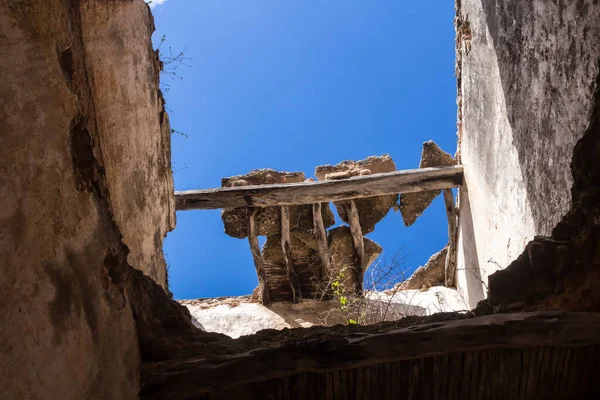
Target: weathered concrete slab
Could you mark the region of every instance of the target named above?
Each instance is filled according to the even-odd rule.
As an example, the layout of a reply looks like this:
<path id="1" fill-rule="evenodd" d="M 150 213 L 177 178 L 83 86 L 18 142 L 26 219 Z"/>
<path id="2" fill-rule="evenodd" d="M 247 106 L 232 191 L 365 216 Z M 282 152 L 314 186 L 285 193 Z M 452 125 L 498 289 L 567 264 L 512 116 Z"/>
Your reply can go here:
<path id="1" fill-rule="evenodd" d="M 403 219 L 406 226 L 412 225 L 416 220 L 441 192 L 439 189 L 434 191 L 429 191 L 410 193 L 404 193 L 400 194 L 400 208 Z M 456 160 L 449 154 L 440 149 L 433 141 L 428 141 L 423 144 L 422 153 L 419 168 L 435 167 L 456 165 Z"/>
<path id="2" fill-rule="evenodd" d="M 317 167 L 315 171 L 315 175 L 318 180 L 335 179 L 342 179 L 354 176 L 391 172 L 397 170 L 395 164 L 389 155 L 372 156 L 360 161 L 343 161 L 336 165 L 325 165 Z M 385 217 L 392 207 L 397 206 L 398 195 L 387 195 L 361 199 L 356 199 L 355 201 L 358 211 L 361 228 L 364 235 L 373 231 L 376 223 Z M 346 201 L 334 202 L 340 217 L 344 222 L 349 223 L 346 207 L 350 204 Z"/>

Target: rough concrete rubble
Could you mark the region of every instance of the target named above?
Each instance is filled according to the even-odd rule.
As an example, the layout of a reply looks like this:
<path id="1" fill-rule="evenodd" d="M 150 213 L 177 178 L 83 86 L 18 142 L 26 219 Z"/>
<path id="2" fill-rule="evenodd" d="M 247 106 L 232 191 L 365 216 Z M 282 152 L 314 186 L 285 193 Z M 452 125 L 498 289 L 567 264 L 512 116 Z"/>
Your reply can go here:
<path id="1" fill-rule="evenodd" d="M 400 196 L 400 209 L 405 226 L 411 226 L 416 220 L 441 192 L 441 190 L 428 191 L 411 193 L 402 193 Z M 440 149 L 433 141 L 428 141 L 423 144 L 422 153 L 419 168 L 438 167 L 456 165 L 456 160 L 449 154 Z"/>
<path id="2" fill-rule="evenodd" d="M 338 280 L 344 287 L 348 291 L 352 291 L 354 287 L 355 281 L 356 263 L 354 246 L 350 228 L 346 226 L 341 226 L 328 231 L 328 243 L 331 262 L 331 268 L 329 279 L 333 281 Z M 365 269 L 360 273 L 363 275 L 367 269 L 381 253 L 383 249 L 379 244 L 365 237 L 364 242 Z"/>
<path id="3" fill-rule="evenodd" d="M 305 181 L 305 176 L 303 172 L 282 172 L 269 169 L 258 169 L 244 175 L 235 176 L 222 179 L 221 187 L 235 187 L 252 185 L 298 183 Z M 248 236 L 247 208 L 222 209 L 222 218 L 225 228 L 225 233 L 236 238 L 244 238 Z M 279 207 L 258 208 L 255 217 L 257 234 L 263 236 L 279 234 L 281 230 L 281 212 Z M 290 214 L 290 229 L 300 228 L 306 230 L 313 229 L 312 205 L 302 205 L 289 208 Z M 322 207 L 322 218 L 326 228 L 334 224 L 334 217 L 329 206 Z"/>
<path id="4" fill-rule="evenodd" d="M 315 174 L 318 180 L 337 179 L 342 179 L 354 176 L 391 172 L 396 170 L 395 164 L 389 155 L 371 156 L 363 160 L 357 161 L 344 161 L 336 165 L 327 165 L 316 167 Z M 374 231 L 376 224 L 385 217 L 391 208 L 397 206 L 398 195 L 387 195 L 354 200 L 358 211 L 360 223 L 363 235 Z M 341 201 L 339 202 L 334 202 L 339 216 L 344 222 L 349 223 L 346 209 L 350 206 L 348 201 Z"/>
<path id="5" fill-rule="evenodd" d="M 435 286 L 444 285 L 445 273 L 445 262 L 448 249 L 448 244 L 444 248 L 430 257 L 426 264 L 417 268 L 410 278 L 402 282 L 397 286 L 400 290 L 415 289 L 425 290 Z"/>

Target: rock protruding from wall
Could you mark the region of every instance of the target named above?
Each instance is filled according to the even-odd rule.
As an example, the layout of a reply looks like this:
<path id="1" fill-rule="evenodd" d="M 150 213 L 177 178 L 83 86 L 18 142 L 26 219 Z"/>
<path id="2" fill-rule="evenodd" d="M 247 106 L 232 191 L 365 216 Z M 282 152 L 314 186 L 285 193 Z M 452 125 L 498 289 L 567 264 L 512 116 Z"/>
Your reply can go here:
<path id="1" fill-rule="evenodd" d="M 337 281 L 344 286 L 345 290 L 350 292 L 354 291 L 356 276 L 356 254 L 350 229 L 348 226 L 341 226 L 328 231 L 328 243 L 331 262 L 331 268 L 328 279 L 331 281 Z M 363 276 L 367 269 L 377 258 L 383 250 L 381 246 L 368 238 L 364 237 L 364 256 L 365 258 L 364 269 L 360 272 Z"/>
<path id="2" fill-rule="evenodd" d="M 395 164 L 389 155 L 371 156 L 363 160 L 357 161 L 344 161 L 336 165 L 327 165 L 316 167 L 315 174 L 318 180 L 337 179 L 343 179 L 355 176 L 391 172 L 396 170 Z M 354 200 L 357 208 L 361 227 L 363 234 L 373 232 L 377 223 L 385 217 L 391 208 L 397 206 L 398 195 L 386 195 Z M 350 202 L 344 201 L 334 202 L 339 216 L 344 222 L 349 223 L 347 212 L 347 208 Z"/>
<path id="3" fill-rule="evenodd" d="M 305 176 L 303 172 L 282 172 L 269 169 L 259 169 L 246 174 L 222 179 L 222 187 L 234 187 L 254 185 L 294 183 L 299 183 L 305 181 Z M 281 230 L 281 212 L 279 207 L 258 208 L 255 217 L 257 235 L 266 236 L 280 234 Z M 225 233 L 236 238 L 244 238 L 248 236 L 247 208 L 222 209 L 222 218 L 225 228 Z M 306 230 L 313 229 L 312 205 L 290 206 L 290 229 L 300 228 Z M 327 207 L 322 207 L 322 217 L 326 228 L 334 225 L 334 217 L 328 205 Z"/>
<path id="4" fill-rule="evenodd" d="M 436 286 L 440 286 L 444 285 L 445 275 L 445 264 L 448 248 L 448 244 L 444 248 L 430 257 L 426 264 L 417 268 L 410 278 L 397 285 L 400 290 L 417 289 L 421 290 L 430 288 Z"/>
<path id="5" fill-rule="evenodd" d="M 441 192 L 441 190 L 428 191 L 411 193 L 404 193 L 400 195 L 400 208 L 405 226 L 411 226 L 416 220 Z M 428 141 L 423 144 L 422 154 L 419 168 L 450 166 L 456 165 L 456 160 L 449 154 L 440 149 L 433 141 Z"/>

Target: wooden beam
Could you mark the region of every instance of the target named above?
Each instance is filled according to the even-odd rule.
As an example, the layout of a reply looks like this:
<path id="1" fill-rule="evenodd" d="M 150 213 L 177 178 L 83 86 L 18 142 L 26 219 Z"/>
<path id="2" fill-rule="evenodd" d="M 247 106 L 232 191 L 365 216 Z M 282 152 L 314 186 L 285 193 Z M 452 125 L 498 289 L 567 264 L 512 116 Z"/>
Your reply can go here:
<path id="1" fill-rule="evenodd" d="M 331 271 L 330 261 L 326 233 L 322 216 L 322 203 L 316 203 L 312 205 L 313 211 L 313 222 L 318 251 L 321 261 L 321 278 L 324 282 L 328 277 L 329 271 Z"/>
<path id="2" fill-rule="evenodd" d="M 454 197 L 451 189 L 443 189 L 443 195 L 445 203 L 448 225 L 448 233 L 449 243 L 445 263 L 445 287 L 456 287 L 457 250 L 456 244 L 457 228 L 457 211 L 455 206 Z"/>
<path id="3" fill-rule="evenodd" d="M 363 275 L 365 263 L 364 246 L 364 240 L 360 223 L 358 211 L 354 200 L 350 200 L 348 205 L 346 207 L 346 214 L 347 212 L 355 253 L 355 261 L 354 265 L 355 269 L 354 273 L 355 290 L 356 296 L 361 296 L 363 288 Z"/>
<path id="4" fill-rule="evenodd" d="M 291 247 L 291 245 L 289 215 L 289 210 L 288 206 L 281 206 L 281 244 L 283 256 L 286 267 L 287 277 L 292 291 L 293 303 L 298 303 L 302 301 L 302 293 L 300 283 L 297 275 L 294 269 Z"/>
<path id="5" fill-rule="evenodd" d="M 557 346 L 564 348 L 583 346 L 595 346 L 600 344 L 600 313 L 538 312 L 526 313 L 498 314 L 466 319 L 417 325 L 406 328 L 355 329 L 345 333 L 316 335 L 311 341 L 295 336 L 283 344 L 276 346 L 266 346 L 225 356 L 174 360 L 142 365 L 142 392 L 155 399 L 169 398 L 169 393 L 179 393 L 187 391 L 178 398 L 190 398 L 214 390 L 219 390 L 245 383 L 263 381 L 300 373 L 320 373 L 343 369 L 358 368 L 384 363 L 446 355 L 454 353 L 465 353 L 487 349 L 510 348 L 526 348 L 542 346 Z"/>
<path id="6" fill-rule="evenodd" d="M 175 192 L 177 210 L 232 208 L 249 206 L 258 207 L 309 204 L 320 203 L 393 194 L 452 188 L 461 186 L 463 177 L 463 166 L 451 166 L 399 171 L 394 172 L 353 177 L 349 179 L 285 184 L 273 184 Z"/>
<path id="7" fill-rule="evenodd" d="M 256 231 L 255 221 L 256 209 L 252 207 L 247 208 L 248 230 L 248 238 L 259 282 L 259 286 L 261 291 L 261 302 L 263 305 L 267 305 L 271 304 L 266 274 Z"/>

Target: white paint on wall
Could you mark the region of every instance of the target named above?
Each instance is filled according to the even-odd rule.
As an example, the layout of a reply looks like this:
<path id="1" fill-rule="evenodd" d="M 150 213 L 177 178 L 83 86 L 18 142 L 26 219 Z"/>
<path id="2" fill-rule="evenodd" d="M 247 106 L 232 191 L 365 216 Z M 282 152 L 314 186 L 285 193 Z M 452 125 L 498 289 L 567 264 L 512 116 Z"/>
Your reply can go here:
<path id="1" fill-rule="evenodd" d="M 476 0 L 463 0 L 461 14 L 463 21 L 468 19 L 471 30 L 470 50 L 462 53 L 460 94 L 462 101 L 462 131 L 459 150 L 465 173 L 464 185 L 459 192 L 459 218 L 457 266 L 457 287 L 471 308 L 486 296 L 488 276 L 501 268 L 505 268 L 521 254 L 527 243 L 536 235 L 549 236 L 553 228 L 570 208 L 572 179 L 570 165 L 574 145 L 584 133 L 590 118 L 593 80 L 598 72 L 597 58 L 600 53 L 600 8 L 591 0 L 564 2 L 498 0 L 491 2 Z"/>

